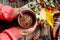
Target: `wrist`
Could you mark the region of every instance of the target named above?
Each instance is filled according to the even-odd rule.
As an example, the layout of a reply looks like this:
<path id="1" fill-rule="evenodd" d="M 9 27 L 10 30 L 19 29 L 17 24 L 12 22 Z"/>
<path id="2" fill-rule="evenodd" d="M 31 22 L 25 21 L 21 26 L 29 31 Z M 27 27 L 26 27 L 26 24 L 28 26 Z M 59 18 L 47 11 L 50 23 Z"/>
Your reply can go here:
<path id="1" fill-rule="evenodd" d="M 20 27 L 19 26 L 15 28 L 17 29 L 17 30 L 21 36 L 20 38 L 24 36 L 22 33 L 22 31 L 20 31 Z"/>

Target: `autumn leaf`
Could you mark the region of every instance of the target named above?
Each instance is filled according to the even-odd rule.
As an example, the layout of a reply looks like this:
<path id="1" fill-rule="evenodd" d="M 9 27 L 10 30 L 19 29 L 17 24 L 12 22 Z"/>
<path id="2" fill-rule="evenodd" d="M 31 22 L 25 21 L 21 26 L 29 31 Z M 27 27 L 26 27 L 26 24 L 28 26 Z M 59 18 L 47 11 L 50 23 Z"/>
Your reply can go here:
<path id="1" fill-rule="evenodd" d="M 42 20 L 46 20 L 53 29 L 54 23 L 54 19 L 52 13 L 52 12 L 45 8 L 42 8 L 40 12 L 40 19 L 39 17 L 40 21 Z"/>
<path id="2" fill-rule="evenodd" d="M 54 24 L 54 20 L 53 16 L 49 10 L 47 8 L 46 11 L 46 19 L 50 26 L 53 28 Z"/>

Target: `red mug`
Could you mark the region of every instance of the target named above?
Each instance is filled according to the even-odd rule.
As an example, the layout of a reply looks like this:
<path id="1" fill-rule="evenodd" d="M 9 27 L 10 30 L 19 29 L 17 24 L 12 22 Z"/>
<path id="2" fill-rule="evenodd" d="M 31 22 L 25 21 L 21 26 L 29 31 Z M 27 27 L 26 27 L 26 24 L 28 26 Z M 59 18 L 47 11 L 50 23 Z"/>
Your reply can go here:
<path id="1" fill-rule="evenodd" d="M 21 17 L 20 13 L 18 17 L 18 22 L 20 26 L 23 28 L 30 28 L 33 27 L 36 24 L 36 16 L 35 13 L 32 11 L 31 10 L 23 10 L 23 11 L 21 11 L 23 15 L 23 17 Z M 29 21 L 29 18 L 32 19 Z M 22 20 L 24 20 L 23 22 Z M 31 22 L 31 20 L 33 21 Z M 26 21 L 28 21 L 27 23 Z M 32 24 L 30 25 L 30 24 Z M 25 15 L 25 16 L 24 16 Z M 30 17 L 29 16 L 30 16 Z M 26 18 L 25 18 L 26 17 Z M 26 24 L 27 24 L 27 25 Z M 26 27 L 27 26 L 27 27 Z"/>

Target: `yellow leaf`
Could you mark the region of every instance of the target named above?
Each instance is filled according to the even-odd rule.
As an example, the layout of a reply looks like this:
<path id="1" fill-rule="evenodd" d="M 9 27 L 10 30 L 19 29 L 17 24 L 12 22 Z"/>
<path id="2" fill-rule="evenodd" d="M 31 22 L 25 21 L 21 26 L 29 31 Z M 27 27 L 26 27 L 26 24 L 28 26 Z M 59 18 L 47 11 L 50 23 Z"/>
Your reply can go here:
<path id="1" fill-rule="evenodd" d="M 46 20 L 53 29 L 54 23 L 54 19 L 51 11 L 45 8 L 42 8 L 40 12 L 40 16 L 39 20 L 41 21 L 42 20 Z"/>
<path id="2" fill-rule="evenodd" d="M 46 10 L 46 19 L 48 23 L 49 23 L 52 28 L 53 28 L 54 24 L 54 19 L 51 13 L 47 8 Z"/>

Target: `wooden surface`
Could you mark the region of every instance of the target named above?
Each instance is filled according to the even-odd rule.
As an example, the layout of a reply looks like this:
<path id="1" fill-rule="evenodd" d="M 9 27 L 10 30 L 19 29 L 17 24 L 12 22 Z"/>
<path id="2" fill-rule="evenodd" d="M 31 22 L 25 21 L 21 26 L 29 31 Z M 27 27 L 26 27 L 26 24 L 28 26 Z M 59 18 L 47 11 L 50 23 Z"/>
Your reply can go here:
<path id="1" fill-rule="evenodd" d="M 45 27 L 42 31 L 38 26 L 35 31 L 32 33 L 28 35 L 23 37 L 24 38 L 17 39 L 20 40 L 31 40 L 32 38 L 35 34 L 39 36 L 42 35 L 49 35 L 50 38 L 50 27 Z M 29 0 L 25 1 L 19 0 L 16 1 L 18 2 L 9 2 L 9 0 L 0 0 L 0 4 L 1 3 L 5 5 L 9 5 L 15 8 L 16 7 L 20 7 L 28 3 L 29 2 L 31 1 Z"/>

